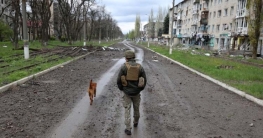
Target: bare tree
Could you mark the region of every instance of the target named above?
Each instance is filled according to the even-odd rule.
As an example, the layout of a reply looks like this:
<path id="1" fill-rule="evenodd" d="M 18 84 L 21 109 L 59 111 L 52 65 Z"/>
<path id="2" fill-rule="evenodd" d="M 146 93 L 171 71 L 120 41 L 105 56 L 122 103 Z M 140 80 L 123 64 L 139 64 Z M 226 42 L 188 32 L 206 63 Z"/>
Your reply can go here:
<path id="1" fill-rule="evenodd" d="M 134 29 L 135 33 L 134 31 L 135 38 L 139 38 L 140 36 L 140 29 L 141 25 L 140 27 L 141 24 L 140 15 L 137 14 L 136 16 L 135 25 L 135 31 Z"/>
<path id="2" fill-rule="evenodd" d="M 39 7 L 36 5 L 38 5 L 37 1 L 33 0 L 29 0 L 29 4 L 31 7 L 32 12 L 31 16 L 28 17 L 29 23 L 30 23 L 28 27 L 29 28 L 29 32 L 32 32 L 32 37 L 34 37 L 31 39 L 36 40 L 36 38 L 39 38 L 40 36 L 38 32 L 39 32 L 39 26 L 40 20 L 38 15 L 39 15 L 38 11 L 39 11 L 37 7 Z M 30 37 L 31 35 L 29 35 L 29 39 L 30 41 Z"/>
<path id="3" fill-rule="evenodd" d="M 6 14 L 4 14 L 5 10 L 6 10 L 11 6 L 12 2 L 8 2 L 10 3 L 7 3 L 7 5 L 3 7 L 2 8 L 1 12 L 0 13 L 0 18 L 4 15 Z"/>
<path id="4" fill-rule="evenodd" d="M 84 23 L 83 16 L 87 17 L 87 21 L 89 25 L 86 29 L 89 35 L 89 41 L 93 38 L 102 40 L 103 39 L 113 39 L 123 35 L 120 28 L 118 26 L 116 20 L 112 19 L 110 13 L 107 13 L 104 6 L 99 10 L 93 5 L 96 5 L 95 0 L 55 0 L 57 1 L 49 0 L 26 0 L 31 8 L 31 11 L 26 13 L 28 17 L 27 26 L 28 28 L 33 40 L 40 39 L 43 45 L 46 45 L 49 39 L 50 35 L 50 28 L 54 26 L 54 29 L 57 35 L 60 40 L 67 40 L 70 45 L 79 38 L 83 37 L 82 32 Z M 10 0 L 7 5 L 4 9 L 10 8 L 10 13 L 5 15 L 9 18 L 8 26 L 9 24 L 13 30 L 13 35 L 12 40 L 16 48 L 18 48 L 18 42 L 20 35 L 22 23 L 22 19 L 20 5 L 21 4 L 19 0 Z M 50 9 L 53 3 L 57 4 L 58 10 L 55 14 L 56 14 L 56 20 L 51 19 L 52 14 Z M 3 9 L 0 15 L 1 16 L 4 14 Z M 87 7 L 85 12 L 84 10 L 84 5 Z"/>
<path id="5" fill-rule="evenodd" d="M 155 37 L 161 37 L 162 32 L 163 24 L 164 17 L 162 8 L 160 7 L 159 6 L 158 13 L 156 16 L 155 32 Z"/>
<path id="6" fill-rule="evenodd" d="M 90 9 L 89 15 L 90 17 L 90 28 L 88 41 L 90 41 L 93 35 L 94 38 L 94 33 L 96 21 L 97 16 L 98 18 L 99 13 L 98 9 Z"/>
<path id="7" fill-rule="evenodd" d="M 40 31 L 41 33 L 42 34 L 37 33 L 39 38 L 41 39 L 42 46 L 46 46 L 49 39 L 49 28 L 51 15 L 51 11 L 50 8 L 53 3 L 53 0 L 31 0 L 29 1 L 32 11 L 32 16 L 31 18 L 29 32 L 31 32 L 30 30 L 32 30 L 33 34 L 33 39 L 35 39 L 36 28 L 37 29 L 39 29 L 40 26 L 40 30 L 39 30 L 36 32 Z"/>
<path id="8" fill-rule="evenodd" d="M 148 25 L 149 23 L 148 30 L 148 38 L 152 38 L 153 40 L 154 36 L 154 32 L 155 32 L 154 28 L 155 24 L 154 19 L 153 9 L 151 9 L 151 12 L 149 16 Z"/>
<path id="9" fill-rule="evenodd" d="M 98 29 L 99 35 L 99 45 L 101 42 L 102 37 L 103 39 L 102 34 L 103 29 L 104 31 L 105 22 L 104 21 L 107 15 L 106 13 L 105 6 L 101 6 L 97 8 L 99 8 L 98 20 L 99 24 L 99 31 Z"/>
<path id="10" fill-rule="evenodd" d="M 11 9 L 8 15 L 6 15 L 10 20 L 11 18 L 11 22 L 8 23 L 11 27 L 13 30 L 13 34 L 14 34 L 12 38 L 12 41 L 15 49 L 16 49 L 20 46 L 18 46 L 18 42 L 19 38 L 18 39 L 19 33 L 19 26 L 21 25 L 21 21 L 20 23 L 22 16 L 21 18 L 20 6 L 20 2 L 16 0 L 9 1 L 10 3 L 9 2 L 10 6 L 10 10 Z M 8 19 L 7 21 L 9 21 Z"/>
<path id="11" fill-rule="evenodd" d="M 64 25 L 63 26 L 61 26 L 65 28 L 65 34 L 69 44 L 72 44 L 74 40 L 75 42 L 77 39 L 79 34 L 78 34 L 80 30 L 83 26 L 84 22 L 83 20 L 83 16 L 80 16 L 84 13 L 81 11 L 83 11 L 81 7 L 85 4 L 85 1 L 73 0 L 58 0 L 59 10 L 60 15 L 61 13 L 61 17 L 63 22 L 60 22 Z M 93 0 L 92 3 L 96 2 Z"/>

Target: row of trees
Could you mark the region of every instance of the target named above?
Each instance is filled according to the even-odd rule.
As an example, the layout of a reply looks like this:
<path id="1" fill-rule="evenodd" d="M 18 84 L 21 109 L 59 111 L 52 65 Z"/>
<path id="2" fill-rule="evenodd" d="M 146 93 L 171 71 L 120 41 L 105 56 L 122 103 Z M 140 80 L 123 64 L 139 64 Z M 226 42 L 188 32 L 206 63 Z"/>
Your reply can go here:
<path id="1" fill-rule="evenodd" d="M 27 23 L 30 41 L 35 40 L 39 40 L 44 47 L 51 38 L 56 38 L 62 41 L 68 41 L 69 44 L 71 44 L 75 41 L 83 39 L 83 27 L 85 23 L 87 25 L 86 30 L 87 34 L 86 38 L 89 42 L 93 39 L 113 39 L 123 35 L 122 34 L 121 29 L 117 26 L 117 21 L 113 19 L 111 15 L 105 10 L 105 6 L 100 6 L 96 4 L 96 0 L 57 0 L 56 2 L 52 0 L 27 0 L 27 10 L 27 17 L 28 21 Z M 0 22 L 8 24 L 12 30 L 11 33 L 7 31 L 5 33 L 0 29 L 0 41 L 2 37 L 8 35 L 12 38 L 11 40 L 16 48 L 18 48 L 18 40 L 21 39 L 20 35 L 23 32 L 22 27 L 22 23 L 21 4 L 19 0 L 10 0 L 6 2 L 8 2 L 0 14 L 0 17 L 4 18 L 4 22 Z M 52 8 L 53 12 L 50 12 Z M 52 34 L 56 34 L 53 37 Z"/>

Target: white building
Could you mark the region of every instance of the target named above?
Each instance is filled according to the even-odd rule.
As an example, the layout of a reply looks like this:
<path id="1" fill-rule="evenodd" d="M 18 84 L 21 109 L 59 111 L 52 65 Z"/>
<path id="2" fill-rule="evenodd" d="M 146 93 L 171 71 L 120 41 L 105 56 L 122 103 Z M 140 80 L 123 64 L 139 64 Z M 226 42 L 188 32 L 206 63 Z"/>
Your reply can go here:
<path id="1" fill-rule="evenodd" d="M 248 35 L 248 27 L 249 27 L 245 18 L 246 14 L 248 14 L 246 8 L 246 0 L 183 0 L 183 1 L 174 6 L 174 23 L 173 28 L 176 35 L 175 41 L 179 41 L 179 43 L 190 45 L 188 46 L 197 45 L 202 46 L 209 49 L 220 50 L 227 50 L 232 48 L 236 49 L 240 49 L 251 50 L 249 46 Z M 263 34 L 261 33 L 258 52 L 263 56 L 263 45 L 262 47 Z M 172 14 L 170 9 L 170 18 Z M 171 32 L 168 33 L 171 35 Z"/>

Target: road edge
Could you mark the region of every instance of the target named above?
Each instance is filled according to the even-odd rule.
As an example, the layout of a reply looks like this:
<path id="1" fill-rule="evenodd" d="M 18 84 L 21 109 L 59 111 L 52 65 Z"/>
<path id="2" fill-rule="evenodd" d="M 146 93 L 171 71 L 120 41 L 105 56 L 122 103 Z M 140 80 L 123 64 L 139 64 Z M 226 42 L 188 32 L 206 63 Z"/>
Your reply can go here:
<path id="1" fill-rule="evenodd" d="M 200 76 L 213 82 L 218 85 L 223 87 L 241 96 L 242 97 L 244 97 L 249 100 L 261 106 L 263 106 L 263 100 L 257 98 L 248 94 L 243 91 L 237 89 L 224 83 L 213 78 L 207 75 L 201 73 L 183 64 L 168 57 L 154 51 L 146 47 L 143 48 L 145 48 L 152 52 L 157 54 L 158 55 L 171 61 L 174 63 L 179 65 L 184 68 L 189 70 L 194 73 L 198 74 Z"/>
<path id="2" fill-rule="evenodd" d="M 0 88 L 0 94 L 6 91 L 11 87 L 13 87 L 24 83 L 36 77 L 38 77 L 47 73 L 60 67 L 70 63 L 74 61 L 84 57 L 95 52 L 96 52 L 96 50 L 91 52 L 90 52 L 84 55 L 76 57 L 77 58 L 73 58 L 73 59 L 57 65 L 55 66 L 53 66 L 47 69 L 32 75 L 25 77 L 21 79 L 8 84 L 1 87 Z"/>

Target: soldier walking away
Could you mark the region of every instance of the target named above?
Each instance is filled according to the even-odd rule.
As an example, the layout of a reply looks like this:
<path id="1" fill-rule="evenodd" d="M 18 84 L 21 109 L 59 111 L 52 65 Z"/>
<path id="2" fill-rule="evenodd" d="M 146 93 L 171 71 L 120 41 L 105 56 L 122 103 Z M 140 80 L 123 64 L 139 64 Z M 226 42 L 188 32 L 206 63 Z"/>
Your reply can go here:
<path id="1" fill-rule="evenodd" d="M 142 66 L 138 63 L 136 63 L 135 58 L 135 54 L 132 50 L 127 50 L 125 53 L 126 62 L 122 66 L 118 75 L 117 82 L 118 88 L 122 91 L 123 91 L 124 96 L 123 97 L 123 105 L 125 109 L 125 123 L 126 129 L 125 127 L 125 132 L 127 135 L 131 135 L 131 117 L 130 112 L 131 108 L 131 104 L 133 104 L 134 114 L 134 118 L 133 123 L 134 127 L 137 127 L 140 116 L 139 109 L 141 97 L 140 93 L 145 87 L 147 81 L 145 72 Z"/>

